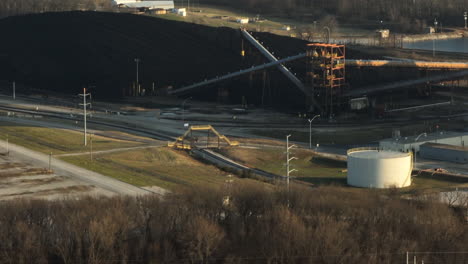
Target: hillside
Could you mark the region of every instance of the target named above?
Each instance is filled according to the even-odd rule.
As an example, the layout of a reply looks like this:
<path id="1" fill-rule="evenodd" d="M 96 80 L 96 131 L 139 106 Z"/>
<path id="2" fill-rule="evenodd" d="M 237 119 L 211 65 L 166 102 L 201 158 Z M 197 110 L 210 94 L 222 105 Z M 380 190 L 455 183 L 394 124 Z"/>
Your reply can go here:
<path id="1" fill-rule="evenodd" d="M 0 80 L 14 80 L 32 87 L 53 90 L 68 93 L 75 93 L 85 86 L 96 86 L 94 93 L 100 96 L 113 97 L 122 95 L 124 90 L 128 90 L 136 78 L 135 58 L 140 58 L 140 81 L 145 89 L 151 89 L 154 81 L 157 89 L 169 86 L 179 86 L 223 73 L 240 69 L 244 65 L 239 54 L 240 42 L 239 33 L 232 29 L 224 28 L 213 28 L 192 24 L 129 14 L 90 12 L 64 12 L 62 13 L 48 13 L 11 17 L 0 20 L 0 30 L 4 36 L 0 44 Z"/>

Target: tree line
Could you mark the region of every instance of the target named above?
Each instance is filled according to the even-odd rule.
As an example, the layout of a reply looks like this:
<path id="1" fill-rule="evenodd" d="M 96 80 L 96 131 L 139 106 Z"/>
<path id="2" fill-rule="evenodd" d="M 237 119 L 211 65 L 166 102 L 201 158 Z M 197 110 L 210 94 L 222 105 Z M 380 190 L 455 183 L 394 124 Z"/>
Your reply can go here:
<path id="1" fill-rule="evenodd" d="M 234 184 L 219 189 L 198 189 L 170 194 L 163 199 L 156 197 L 122 198 L 88 198 L 79 200 L 47 201 L 20 200 L 0 203 L 0 263 L 348 263 L 405 263 L 407 252 L 411 261 L 416 254 L 418 263 L 468 263 L 468 254 L 449 254 L 444 252 L 465 252 L 468 241 L 468 229 L 462 213 L 433 199 L 417 197 L 403 199 L 391 191 L 383 192 L 345 189 L 336 187 L 321 187 L 313 189 L 293 186 L 288 193 L 286 188 L 243 184 Z"/>
<path id="2" fill-rule="evenodd" d="M 56 12 L 76 10 L 104 10 L 112 8 L 112 0 L 0 0 L 0 17 L 23 14 L 32 13 L 52 12 Z"/>

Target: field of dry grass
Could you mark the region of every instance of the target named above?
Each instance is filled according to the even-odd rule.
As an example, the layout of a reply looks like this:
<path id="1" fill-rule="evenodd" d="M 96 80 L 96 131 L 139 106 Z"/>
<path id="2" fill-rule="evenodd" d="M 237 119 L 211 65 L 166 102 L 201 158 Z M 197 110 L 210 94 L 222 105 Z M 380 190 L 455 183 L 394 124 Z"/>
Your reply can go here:
<path id="1" fill-rule="evenodd" d="M 345 163 L 324 160 L 315 156 L 314 153 L 306 149 L 293 149 L 291 156 L 299 159 L 291 161 L 291 169 L 297 169 L 297 171 L 291 173 L 291 177 L 296 180 L 298 184 L 327 185 L 347 186 L 346 179 L 347 175 Z M 286 175 L 286 157 L 284 149 L 257 149 L 235 148 L 230 148 L 219 152 L 234 160 L 248 166 L 257 168 L 280 175 Z M 440 177 L 413 177 L 413 183 L 410 187 L 401 189 L 402 194 L 415 191 L 434 192 L 449 189 L 466 187 L 468 184 L 468 180 L 456 180 Z M 358 190 L 361 188 L 345 188 L 350 190 L 352 189 Z"/>
<path id="2" fill-rule="evenodd" d="M 291 161 L 291 168 L 298 170 L 290 174 L 296 179 L 314 184 L 335 184 L 344 185 L 346 182 L 346 173 L 342 172 L 346 165 L 338 163 L 331 163 L 315 160 L 313 152 L 303 149 L 294 149 L 292 152 L 291 157 L 295 157 L 298 159 Z M 220 152 L 234 160 L 251 167 L 257 168 L 280 175 L 286 175 L 286 156 L 283 148 L 273 149 L 256 149 L 234 148 L 228 148 L 230 149 L 221 150 Z"/>
<path id="3" fill-rule="evenodd" d="M 211 187 L 220 187 L 225 186 L 228 173 L 219 169 L 214 166 L 206 164 L 193 158 L 185 151 L 178 151 L 165 147 L 155 148 L 98 155 L 91 161 L 89 156 L 84 156 L 62 157 L 62 159 L 73 164 L 80 166 L 137 186 L 157 186 L 171 190 L 174 190 L 186 187 L 200 186 Z M 249 179 L 244 179 L 236 178 L 235 181 L 243 181 L 255 183 L 256 181 Z"/>
<path id="4" fill-rule="evenodd" d="M 88 135 L 88 146 L 84 146 L 83 140 L 84 142 L 83 133 L 70 130 L 53 128 L 39 127 L 2 122 L 0 126 L 0 139 L 7 140 L 12 143 L 37 151 L 48 154 L 53 153 L 54 155 L 59 154 L 82 152 L 89 152 L 91 147 L 91 136 Z M 94 135 L 92 138 L 92 143 L 93 151 L 96 151 L 139 146 L 144 145 L 141 143 Z M 0 146 L 4 148 L 7 146 Z"/>

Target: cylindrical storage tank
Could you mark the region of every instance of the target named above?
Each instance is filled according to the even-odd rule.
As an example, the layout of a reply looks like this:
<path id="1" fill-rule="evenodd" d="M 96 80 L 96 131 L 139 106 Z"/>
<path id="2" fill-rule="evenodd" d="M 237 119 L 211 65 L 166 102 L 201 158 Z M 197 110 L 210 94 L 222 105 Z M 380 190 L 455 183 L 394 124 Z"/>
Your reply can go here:
<path id="1" fill-rule="evenodd" d="M 399 188 L 411 185 L 411 174 L 413 165 L 412 160 L 412 153 L 407 153 L 391 151 L 385 151 L 369 148 L 348 149 L 347 162 L 348 171 L 347 178 L 347 183 L 352 186 L 371 188 L 388 188 L 395 187 Z"/>

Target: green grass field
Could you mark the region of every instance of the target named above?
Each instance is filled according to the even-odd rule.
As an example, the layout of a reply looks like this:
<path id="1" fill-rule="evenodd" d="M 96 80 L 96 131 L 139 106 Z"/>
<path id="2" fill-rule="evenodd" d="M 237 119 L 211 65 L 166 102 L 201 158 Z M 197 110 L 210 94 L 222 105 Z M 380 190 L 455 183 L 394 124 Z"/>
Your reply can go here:
<path id="1" fill-rule="evenodd" d="M 91 145 L 91 136 L 88 137 L 88 146 L 84 146 L 84 142 L 83 133 L 64 129 L 39 127 L 15 124 L 2 122 L 0 126 L 0 139 L 5 140 L 8 138 L 9 142 L 15 144 L 40 152 L 49 154 L 52 153 L 55 155 L 59 154 L 83 152 L 89 152 Z M 93 151 L 106 150 L 112 149 L 139 146 L 143 144 L 136 142 L 119 140 L 95 135 L 92 138 L 92 143 Z"/>

